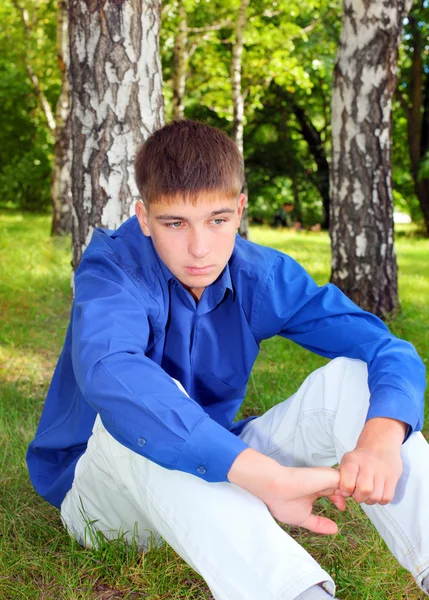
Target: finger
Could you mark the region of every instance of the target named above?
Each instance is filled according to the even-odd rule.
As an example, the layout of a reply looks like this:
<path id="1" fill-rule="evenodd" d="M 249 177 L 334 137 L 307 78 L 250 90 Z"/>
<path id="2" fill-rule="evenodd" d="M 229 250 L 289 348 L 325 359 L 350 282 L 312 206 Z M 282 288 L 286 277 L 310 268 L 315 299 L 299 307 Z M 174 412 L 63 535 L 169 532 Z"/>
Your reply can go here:
<path id="1" fill-rule="evenodd" d="M 327 496 L 332 495 L 339 484 L 340 475 L 336 469 L 326 468 L 313 468 L 309 470 L 300 488 L 300 491 L 303 496 L 313 495 L 316 497 Z"/>
<path id="2" fill-rule="evenodd" d="M 336 508 L 343 512 L 346 510 L 346 502 L 345 497 L 341 496 L 343 495 L 338 494 L 334 494 L 329 496 L 330 501 L 336 506 Z"/>
<path id="3" fill-rule="evenodd" d="M 381 502 L 384 496 L 385 485 L 385 481 L 384 477 L 374 477 L 374 487 L 373 491 L 370 495 L 364 503 L 368 505 L 373 505 Z"/>
<path id="4" fill-rule="evenodd" d="M 334 534 L 338 532 L 338 527 L 336 523 L 328 518 L 312 514 L 299 526 L 301 526 L 315 533 L 326 535 L 330 535 Z"/>
<path id="5" fill-rule="evenodd" d="M 374 473 L 372 469 L 365 469 L 361 467 L 357 480 L 355 490 L 353 493 L 353 498 L 359 503 L 364 503 L 370 498 L 374 491 Z"/>
<path id="6" fill-rule="evenodd" d="M 395 495 L 397 485 L 399 478 L 394 478 L 396 479 L 386 481 L 384 487 L 382 498 L 379 503 L 383 505 L 390 503 L 393 499 Z"/>
<path id="7" fill-rule="evenodd" d="M 334 495 L 338 495 L 337 492 L 337 488 L 333 487 L 332 487 L 321 490 L 314 494 L 315 498 L 316 499 L 320 497 L 329 497 Z"/>
<path id="8" fill-rule="evenodd" d="M 355 489 L 358 476 L 359 472 L 359 465 L 352 462 L 348 462 L 347 460 L 342 464 L 340 466 L 340 483 L 339 487 L 340 493 L 344 496 L 351 496 Z"/>

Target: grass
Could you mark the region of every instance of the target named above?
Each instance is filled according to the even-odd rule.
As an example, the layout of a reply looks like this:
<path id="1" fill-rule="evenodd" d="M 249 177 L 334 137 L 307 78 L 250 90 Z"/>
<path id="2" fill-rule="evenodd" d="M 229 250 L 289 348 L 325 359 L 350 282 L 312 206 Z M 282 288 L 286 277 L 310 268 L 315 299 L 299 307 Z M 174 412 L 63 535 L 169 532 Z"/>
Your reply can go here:
<path id="1" fill-rule="evenodd" d="M 126 546 L 119 541 L 102 544 L 95 552 L 82 549 L 65 534 L 57 511 L 41 500 L 32 489 L 26 472 L 25 457 L 26 446 L 34 434 L 49 382 L 65 334 L 71 301 L 69 240 L 49 238 L 49 217 L 2 211 L 0 215 L 0 371 L 1 383 L 0 430 L 0 599 L 97 599 L 200 600 L 212 598 L 205 584 L 166 544 L 143 555 L 134 546 Z M 321 501 L 319 510 L 339 522 L 340 531 L 335 537 L 324 538 L 296 529 L 291 532 L 335 578 L 339 596 L 344 600 L 416 600 L 424 598 L 406 571 L 399 567 L 359 508 L 352 505 L 344 516 L 338 514 L 327 502 Z M 429 240 L 419 238 L 409 229 L 403 229 L 397 239 L 402 313 L 390 326 L 396 334 L 413 342 L 426 362 L 429 357 L 429 306 Z M 259 414 L 295 391 L 306 375 L 326 361 L 280 339 L 273 339 L 263 344 L 251 378 L 248 396 L 242 410 L 243 414 Z M 329 270 L 329 240 L 326 234 L 275 230 L 261 227 L 252 229 L 252 240 L 274 246 L 292 255 L 308 269 L 319 283 L 327 282 Z"/>

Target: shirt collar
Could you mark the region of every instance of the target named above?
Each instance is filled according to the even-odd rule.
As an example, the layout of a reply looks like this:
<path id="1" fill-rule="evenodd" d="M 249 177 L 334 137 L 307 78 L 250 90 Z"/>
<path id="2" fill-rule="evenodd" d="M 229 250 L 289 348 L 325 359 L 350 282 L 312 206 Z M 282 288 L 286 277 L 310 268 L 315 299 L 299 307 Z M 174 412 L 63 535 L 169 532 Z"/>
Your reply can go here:
<path id="1" fill-rule="evenodd" d="M 215 282 L 214 282 L 206 288 L 201 299 L 207 306 L 210 310 L 215 307 L 218 303 L 222 301 L 228 289 L 234 294 L 234 290 L 230 272 L 229 263 L 227 263 L 225 267 Z M 167 282 L 173 281 L 179 286 L 183 287 L 181 283 L 168 268 L 159 257 L 154 247 L 154 252 L 157 258 L 162 274 Z"/>

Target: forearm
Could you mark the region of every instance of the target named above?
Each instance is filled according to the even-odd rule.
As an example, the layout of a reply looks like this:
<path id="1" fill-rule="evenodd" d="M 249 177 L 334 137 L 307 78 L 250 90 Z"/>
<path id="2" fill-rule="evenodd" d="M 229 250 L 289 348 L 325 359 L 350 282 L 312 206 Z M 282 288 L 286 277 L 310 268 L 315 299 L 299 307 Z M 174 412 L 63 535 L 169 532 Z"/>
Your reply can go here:
<path id="1" fill-rule="evenodd" d="M 356 448 L 380 446 L 390 446 L 393 448 L 400 448 L 404 441 L 408 426 L 407 424 L 401 421 L 390 418 L 379 417 L 370 419 L 366 422 L 357 443 Z"/>
<path id="2" fill-rule="evenodd" d="M 276 489 L 279 478 L 284 477 L 287 469 L 283 467 L 275 460 L 251 448 L 247 448 L 237 456 L 228 473 L 228 480 L 253 494 L 267 503 L 276 496 Z"/>

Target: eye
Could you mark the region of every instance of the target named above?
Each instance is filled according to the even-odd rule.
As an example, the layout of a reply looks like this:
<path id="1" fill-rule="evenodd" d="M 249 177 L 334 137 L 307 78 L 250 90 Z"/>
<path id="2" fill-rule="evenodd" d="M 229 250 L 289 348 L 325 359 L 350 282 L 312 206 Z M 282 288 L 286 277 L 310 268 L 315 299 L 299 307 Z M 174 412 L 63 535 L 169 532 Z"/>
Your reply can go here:
<path id="1" fill-rule="evenodd" d="M 226 219 L 224 218 L 216 218 L 218 219 L 213 219 L 212 222 L 215 225 L 220 225 L 226 222 Z"/>
<path id="2" fill-rule="evenodd" d="M 166 227 L 174 229 L 177 229 L 181 227 L 182 223 L 182 221 L 175 221 L 177 222 L 166 223 Z"/>

